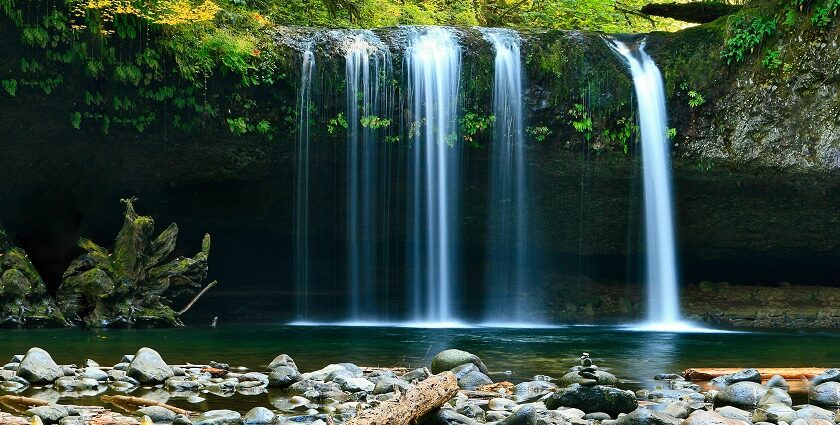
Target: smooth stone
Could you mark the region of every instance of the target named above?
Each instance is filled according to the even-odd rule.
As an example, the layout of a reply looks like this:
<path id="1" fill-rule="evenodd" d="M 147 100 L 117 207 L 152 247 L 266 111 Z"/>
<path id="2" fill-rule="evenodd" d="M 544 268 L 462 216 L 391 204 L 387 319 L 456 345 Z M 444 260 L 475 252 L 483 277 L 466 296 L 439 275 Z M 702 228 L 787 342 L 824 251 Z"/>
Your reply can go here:
<path id="1" fill-rule="evenodd" d="M 59 378 L 64 376 L 63 370 L 51 357 L 44 349 L 34 347 L 29 350 L 21 361 L 18 367 L 17 375 L 35 385 L 49 384 Z"/>
<path id="2" fill-rule="evenodd" d="M 464 403 L 456 408 L 456 412 L 459 414 L 475 420 L 482 421 L 485 419 L 485 411 L 475 402 L 471 401 Z"/>
<path id="3" fill-rule="evenodd" d="M 761 383 L 761 376 L 758 370 L 754 368 L 746 369 L 730 374 L 717 377 L 712 379 L 711 383 L 721 387 L 731 385 L 740 382 L 748 382 Z"/>
<path id="4" fill-rule="evenodd" d="M 763 397 L 759 400 L 758 404 L 759 406 L 768 405 L 779 404 L 783 404 L 787 406 L 792 406 L 792 400 L 789 394 L 784 390 L 780 388 L 769 388 Z"/>
<path id="5" fill-rule="evenodd" d="M 664 373 L 662 374 L 658 374 L 653 377 L 654 380 L 677 380 L 682 381 L 685 379 L 682 375 L 670 373 Z"/>
<path id="6" fill-rule="evenodd" d="M 338 364 L 330 364 L 321 369 L 314 371 L 302 374 L 302 377 L 304 380 L 309 379 L 321 381 L 326 381 L 329 375 L 336 371 L 342 370 L 346 370 L 344 367 Z"/>
<path id="7" fill-rule="evenodd" d="M 579 383 L 585 379 L 592 379 L 590 378 L 585 378 L 579 375 L 579 369 L 576 369 L 567 373 L 560 378 L 557 383 L 561 386 L 568 386 L 572 384 Z M 594 372 L 599 385 L 615 385 L 619 383 L 618 377 L 608 372 L 600 370 Z"/>
<path id="8" fill-rule="evenodd" d="M 454 368 L 450 371 L 454 374 L 456 379 L 460 379 L 463 376 L 473 371 L 478 371 L 480 372 L 479 368 L 475 365 L 471 363 L 465 363 Z"/>
<path id="9" fill-rule="evenodd" d="M 101 365 L 97 362 L 91 359 L 87 359 L 84 364 L 85 364 L 85 367 L 91 367 L 95 368 L 100 366 Z"/>
<path id="10" fill-rule="evenodd" d="M 795 411 L 791 407 L 781 403 L 774 403 L 776 404 L 762 405 L 754 411 L 752 418 L 752 422 L 767 422 L 776 423 L 785 422 L 789 423 L 797 419 Z"/>
<path id="11" fill-rule="evenodd" d="M 108 380 L 108 374 L 102 370 L 98 368 L 94 367 L 87 367 L 81 372 L 81 377 L 86 378 L 93 379 L 99 382 L 103 382 Z"/>
<path id="12" fill-rule="evenodd" d="M 296 368 L 288 366 L 277 366 L 271 370 L 268 376 L 268 388 L 287 388 L 293 384 L 302 380 L 301 375 Z"/>
<path id="13" fill-rule="evenodd" d="M 790 389 L 789 385 L 783 377 L 779 375 L 773 375 L 768 381 L 766 385 L 769 388 L 777 388 L 782 389 L 786 391 Z"/>
<path id="14" fill-rule="evenodd" d="M 354 392 L 364 391 L 365 392 L 374 392 L 375 384 L 364 378 L 348 377 L 340 376 L 333 381 L 338 384 L 343 391 Z"/>
<path id="15" fill-rule="evenodd" d="M 544 400 L 548 409 L 556 409 L 560 407 L 575 408 L 579 409 L 586 413 L 603 412 L 615 417 L 622 413 L 628 413 L 634 411 L 638 405 L 634 393 L 607 386 L 584 387 L 574 383 L 569 387 L 558 390 Z"/>
<path id="16" fill-rule="evenodd" d="M 732 405 L 738 407 L 755 407 L 761 399 L 767 393 L 767 388 L 758 383 L 750 381 L 741 381 L 730 385 L 718 392 L 715 398 L 715 403 L 723 405 Z"/>
<path id="17" fill-rule="evenodd" d="M 243 382 L 250 381 L 254 381 L 258 382 L 262 385 L 269 385 L 269 377 L 265 374 L 257 372 L 247 372 L 238 379 Z"/>
<path id="18" fill-rule="evenodd" d="M 413 385 L 399 378 L 385 377 L 381 377 L 376 383 L 373 392 L 373 394 L 377 395 L 386 393 L 393 392 L 395 387 L 401 392 L 405 392 L 413 387 Z"/>
<path id="19" fill-rule="evenodd" d="M 717 412 L 713 412 L 704 410 L 696 410 L 683 421 L 683 425 L 748 425 L 752 422 L 743 420 L 727 417 Z"/>
<path id="20" fill-rule="evenodd" d="M 196 391 L 202 388 L 202 383 L 196 380 L 186 379 L 178 377 L 174 377 L 166 380 L 164 384 L 164 387 L 170 390 L 175 391 Z"/>
<path id="21" fill-rule="evenodd" d="M 837 417 L 836 413 L 832 411 L 815 406 L 811 405 L 807 405 L 795 410 L 797 418 L 804 419 L 821 419 L 829 421 L 833 423 L 836 421 Z"/>
<path id="22" fill-rule="evenodd" d="M 501 410 L 512 411 L 517 404 L 513 401 L 509 399 L 503 398 L 494 398 L 489 400 L 486 407 L 490 410 Z"/>
<path id="23" fill-rule="evenodd" d="M 34 416 L 38 416 L 45 424 L 51 424 L 58 423 L 63 418 L 70 415 L 69 411 L 66 407 L 58 405 L 50 405 L 46 406 L 40 406 L 29 409 L 27 413 Z"/>
<path id="24" fill-rule="evenodd" d="M 834 422 L 825 420 L 823 419 L 812 418 L 808 419 L 797 419 L 793 421 L 790 425 L 834 425 Z"/>
<path id="25" fill-rule="evenodd" d="M 594 413 L 589 413 L 583 416 L 583 419 L 588 420 L 595 420 L 600 421 L 605 420 L 609 420 L 611 419 L 610 415 L 607 414 L 603 412 L 592 412 Z"/>
<path id="26" fill-rule="evenodd" d="M 431 376 L 430 371 L 426 368 L 417 368 L 406 373 L 400 376 L 400 379 L 410 382 L 416 381 L 420 382 L 426 379 Z"/>
<path id="27" fill-rule="evenodd" d="M 147 347 L 143 347 L 136 353 L 128 367 L 127 375 L 135 379 L 142 384 L 159 384 L 174 376 L 172 369 L 167 365 L 156 351 Z"/>
<path id="28" fill-rule="evenodd" d="M 269 371 L 276 369 L 281 366 L 288 367 L 298 370 L 294 360 L 290 356 L 286 354 L 281 354 L 277 356 L 269 363 L 268 368 Z"/>
<path id="29" fill-rule="evenodd" d="M 194 425 L 238 425 L 242 424 L 242 416 L 237 412 L 229 410 L 210 410 L 198 416 L 192 421 Z"/>
<path id="30" fill-rule="evenodd" d="M 127 371 L 129 367 L 130 364 L 128 363 L 120 362 L 122 363 L 118 363 L 113 366 L 112 370 L 123 371 Z"/>
<path id="31" fill-rule="evenodd" d="M 229 364 L 215 361 L 211 361 L 207 363 L 209 367 L 212 368 L 226 370 L 230 370 L 230 368 Z"/>
<path id="32" fill-rule="evenodd" d="M 488 376 L 483 373 L 479 371 L 474 370 L 464 375 L 458 380 L 458 384 L 461 389 L 470 390 L 474 390 L 479 387 L 485 385 L 492 384 L 493 382 Z"/>
<path id="33" fill-rule="evenodd" d="M 431 373 L 436 374 L 441 373 L 467 363 L 471 363 L 478 367 L 479 371 L 486 375 L 491 374 L 485 365 L 478 356 L 462 350 L 452 349 L 448 349 L 439 353 L 432 359 L 431 366 Z"/>
<path id="34" fill-rule="evenodd" d="M 840 382 L 840 369 L 835 368 L 833 369 L 829 369 L 825 371 L 821 374 L 814 377 L 811 381 L 812 386 L 816 386 L 826 382 Z"/>
<path id="35" fill-rule="evenodd" d="M 648 409 L 642 408 L 638 408 L 626 415 L 619 416 L 615 421 L 609 421 L 610 424 L 617 425 L 680 425 L 682 421 L 679 419 Z"/>
<path id="36" fill-rule="evenodd" d="M 148 416 L 152 422 L 173 422 L 177 415 L 170 410 L 162 407 L 156 406 L 148 406 L 138 409 L 138 414 Z"/>
<path id="37" fill-rule="evenodd" d="M 532 405 L 524 405 L 500 422 L 499 425 L 537 425 L 537 409 Z"/>
<path id="38" fill-rule="evenodd" d="M 550 382 L 539 380 L 541 381 L 534 380 L 536 381 L 525 382 L 518 384 L 514 387 L 514 394 L 518 400 L 529 400 L 536 397 L 539 397 L 549 392 L 555 391 L 559 388 L 556 385 Z"/>
<path id="39" fill-rule="evenodd" d="M 192 422 L 187 416 L 179 414 L 179 416 L 178 414 L 174 420 L 173 419 L 172 425 L 192 425 Z"/>
<path id="40" fill-rule="evenodd" d="M 9 363 L 21 363 L 25 355 L 21 354 L 15 354 L 17 355 L 13 355 L 11 359 L 10 358 Z"/>
<path id="41" fill-rule="evenodd" d="M 691 407 L 688 402 L 682 401 L 679 401 L 668 404 L 661 412 L 662 413 L 676 418 L 683 419 L 687 418 L 692 411 Z"/>
<path id="42" fill-rule="evenodd" d="M 726 418 L 737 420 L 749 423 L 752 422 L 751 413 L 747 411 L 731 406 L 725 406 L 720 408 L 715 409 L 715 412 L 722 416 Z"/>
<path id="43" fill-rule="evenodd" d="M 58 425 L 86 425 L 84 420 L 81 416 L 77 416 L 73 415 L 74 416 L 67 416 L 58 421 Z"/>
<path id="44" fill-rule="evenodd" d="M 246 413 L 243 419 L 243 425 L 265 425 L 274 423 L 276 421 L 277 417 L 272 411 L 264 407 L 254 407 Z"/>
<path id="45" fill-rule="evenodd" d="M 20 364 L 18 363 L 8 363 L 3 366 L 3 370 L 17 371 L 19 367 Z"/>
<path id="46" fill-rule="evenodd" d="M 840 406 L 840 382 L 828 381 L 813 387 L 809 391 L 808 399 L 810 404 L 826 407 L 833 407 Z"/>
<path id="47" fill-rule="evenodd" d="M 124 363 L 128 364 L 132 362 L 135 356 L 135 355 L 134 355 L 127 354 L 123 355 L 119 363 Z"/>
<path id="48" fill-rule="evenodd" d="M 22 389 L 26 387 L 26 385 L 24 385 L 18 382 L 10 381 L 2 381 L 4 382 L 0 382 L 0 386 L 3 390 L 11 392 L 15 392 Z"/>
<path id="49" fill-rule="evenodd" d="M 119 380 L 121 378 L 126 376 L 126 372 L 124 371 L 112 369 L 107 372 L 108 378 L 109 379 L 115 381 Z"/>

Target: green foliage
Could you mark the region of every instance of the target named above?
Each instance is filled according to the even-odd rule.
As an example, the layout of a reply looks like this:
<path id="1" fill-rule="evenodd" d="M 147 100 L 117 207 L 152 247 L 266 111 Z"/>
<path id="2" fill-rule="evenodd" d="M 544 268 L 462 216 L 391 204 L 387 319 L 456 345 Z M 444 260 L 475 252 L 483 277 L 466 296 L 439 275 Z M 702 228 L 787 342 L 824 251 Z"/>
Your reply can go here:
<path id="1" fill-rule="evenodd" d="M 569 121 L 575 130 L 583 135 L 585 139 L 588 143 L 591 139 L 593 130 L 593 121 L 590 113 L 583 104 L 576 103 L 568 112 L 573 119 Z"/>
<path id="2" fill-rule="evenodd" d="M 15 97 L 17 90 L 18 85 L 17 80 L 13 79 L 8 79 L 10 80 L 2 80 L 2 84 L 4 89 L 9 96 L 14 97 Z"/>
<path id="3" fill-rule="evenodd" d="M 73 128 L 79 131 L 81 123 L 82 119 L 82 116 L 80 112 L 75 112 L 71 114 L 70 122 Z"/>
<path id="4" fill-rule="evenodd" d="M 779 59 L 780 54 L 780 50 L 769 50 L 766 55 L 762 62 L 764 67 L 770 70 L 775 70 L 779 68 L 782 64 L 780 57 Z"/>
<path id="5" fill-rule="evenodd" d="M 226 120 L 228 124 L 231 133 L 237 136 L 242 136 L 248 132 L 248 125 L 246 119 L 243 117 L 239 117 L 237 118 L 229 118 Z"/>
<path id="6" fill-rule="evenodd" d="M 677 136 L 677 132 L 676 128 L 669 128 L 668 127 L 666 135 L 667 134 L 668 139 L 672 140 Z"/>
<path id="7" fill-rule="evenodd" d="M 328 134 L 333 135 L 339 128 L 348 129 L 348 123 L 343 113 L 339 113 L 338 115 L 330 119 L 327 123 L 327 130 Z"/>
<path id="8" fill-rule="evenodd" d="M 615 131 L 608 129 L 602 130 L 602 135 L 610 142 L 620 145 L 625 154 L 629 154 L 629 145 L 632 138 L 638 129 L 633 119 L 629 118 L 622 118 L 616 121 L 616 126 L 617 130 Z"/>
<path id="9" fill-rule="evenodd" d="M 752 53 L 756 46 L 760 45 L 766 36 L 770 36 L 775 33 L 777 24 L 775 19 L 757 17 L 749 19 L 742 16 L 738 16 L 731 19 L 729 25 L 729 36 L 725 41 L 725 45 L 720 57 L 725 60 L 727 64 L 731 64 L 743 61 L 746 55 Z"/>
<path id="10" fill-rule="evenodd" d="M 376 117 L 378 116 L 364 116 L 360 118 L 360 122 L 361 126 L 365 128 L 376 129 L 385 128 L 390 126 L 392 122 L 391 119 Z"/>
<path id="11" fill-rule="evenodd" d="M 460 120 L 460 128 L 464 141 L 475 147 L 479 147 L 480 145 L 476 139 L 478 135 L 479 135 L 492 126 L 496 119 L 495 115 L 482 116 L 474 112 L 466 112 Z"/>
<path id="12" fill-rule="evenodd" d="M 814 8 L 814 12 L 811 18 L 812 24 L 821 29 L 827 28 L 831 22 L 832 17 L 836 17 L 837 13 L 840 8 L 840 0 L 827 0 L 824 4 L 818 5 Z"/>
<path id="13" fill-rule="evenodd" d="M 688 103 L 691 108 L 696 108 L 704 104 L 705 100 L 702 94 L 694 90 L 691 90 L 687 92 L 689 99 Z"/>
<path id="14" fill-rule="evenodd" d="M 537 127 L 528 126 L 525 131 L 531 138 L 537 142 L 542 142 L 551 134 L 551 130 L 547 127 L 543 126 L 535 126 Z"/>

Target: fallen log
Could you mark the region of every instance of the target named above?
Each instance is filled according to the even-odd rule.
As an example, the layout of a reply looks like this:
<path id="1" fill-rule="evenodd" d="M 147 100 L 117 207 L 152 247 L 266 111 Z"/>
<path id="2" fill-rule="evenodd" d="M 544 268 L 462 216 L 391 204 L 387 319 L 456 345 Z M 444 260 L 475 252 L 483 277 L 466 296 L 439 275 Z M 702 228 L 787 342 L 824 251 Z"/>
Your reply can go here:
<path id="1" fill-rule="evenodd" d="M 444 372 L 440 374 L 434 375 L 419 383 L 413 388 L 408 390 L 404 393 L 398 393 L 393 399 L 386 401 L 374 408 L 361 412 L 354 418 L 346 422 L 345 425 L 383 425 L 412 424 L 426 414 L 439 408 L 458 393 L 459 388 L 455 376 L 450 372 Z"/>
<path id="2" fill-rule="evenodd" d="M 136 410 L 141 407 L 154 406 L 165 408 L 177 414 L 180 414 L 188 416 L 194 413 L 193 412 L 173 406 L 155 400 L 138 397 L 117 395 L 105 395 L 101 397 L 102 402 L 107 402 L 122 408 L 126 406 L 132 407 L 132 409 L 124 409 L 130 411 Z"/>
<path id="3" fill-rule="evenodd" d="M 701 24 L 711 22 L 721 17 L 735 13 L 741 9 L 741 5 L 732 5 L 715 1 L 705 1 L 701 2 L 677 3 L 649 3 L 641 8 L 641 13 L 648 15 L 675 19 L 686 22 Z"/>
<path id="4" fill-rule="evenodd" d="M 10 395 L 0 396 L 0 404 L 4 405 L 13 410 L 20 411 L 25 411 L 32 407 L 45 406 L 51 404 L 47 401 L 35 398 Z M 26 407 L 22 409 L 21 407 Z"/>
<path id="5" fill-rule="evenodd" d="M 141 421 L 134 417 L 126 416 L 110 411 L 104 411 L 90 418 L 87 424 L 92 425 L 141 425 Z"/>
<path id="6" fill-rule="evenodd" d="M 801 368 L 757 368 L 763 380 L 768 379 L 774 375 L 779 375 L 786 379 L 810 379 L 824 372 L 828 368 L 806 367 Z M 689 368 L 684 371 L 683 375 L 687 380 L 696 381 L 706 381 L 717 377 L 734 373 L 741 371 L 744 368 Z"/>

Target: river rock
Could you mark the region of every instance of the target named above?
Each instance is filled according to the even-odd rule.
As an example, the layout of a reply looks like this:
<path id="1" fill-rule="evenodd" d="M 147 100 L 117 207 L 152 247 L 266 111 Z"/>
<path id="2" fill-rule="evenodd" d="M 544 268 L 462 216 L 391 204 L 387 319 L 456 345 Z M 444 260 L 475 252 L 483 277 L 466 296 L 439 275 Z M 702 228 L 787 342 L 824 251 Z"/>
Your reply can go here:
<path id="1" fill-rule="evenodd" d="M 424 425 L 477 425 L 480 423 L 471 418 L 456 412 L 451 409 L 441 408 L 436 413 L 428 415 L 424 421 Z"/>
<path id="2" fill-rule="evenodd" d="M 108 374 L 102 370 L 98 368 L 94 367 L 87 367 L 81 372 L 81 377 L 86 378 L 93 379 L 99 382 L 104 382 L 108 380 Z"/>
<path id="3" fill-rule="evenodd" d="M 269 388 L 287 388 L 296 382 L 301 381 L 301 375 L 295 367 L 287 366 L 277 366 L 271 370 L 268 376 L 268 384 Z"/>
<path id="4" fill-rule="evenodd" d="M 761 383 L 761 376 L 758 370 L 754 368 L 746 369 L 730 374 L 717 377 L 712 379 L 711 383 L 721 387 L 728 386 L 738 382 L 750 382 Z"/>
<path id="5" fill-rule="evenodd" d="M 404 392 L 414 387 L 409 383 L 404 380 L 398 378 L 386 377 L 380 377 L 376 383 L 373 392 L 373 394 L 377 395 L 386 393 L 393 392 L 395 386 L 400 392 Z"/>
<path id="6" fill-rule="evenodd" d="M 815 376 L 811 381 L 812 386 L 816 386 L 826 382 L 840 382 L 840 369 L 836 368 L 825 370 L 822 374 Z"/>
<path id="7" fill-rule="evenodd" d="M 749 425 L 751 422 L 749 418 L 749 412 L 744 412 L 747 416 L 743 420 L 725 416 L 717 412 L 713 412 L 704 410 L 697 410 L 690 414 L 683 423 L 683 425 Z"/>
<path id="8" fill-rule="evenodd" d="M 289 355 L 285 354 L 280 354 L 271 361 L 268 366 L 268 370 L 270 371 L 282 366 L 285 367 L 289 367 L 298 370 L 295 362 Z"/>
<path id="9" fill-rule="evenodd" d="M 456 407 L 456 412 L 471 419 L 482 421 L 485 419 L 485 412 L 476 402 L 472 401 L 468 401 Z"/>
<path id="10" fill-rule="evenodd" d="M 812 418 L 810 419 L 797 419 L 793 421 L 790 425 L 834 425 L 834 423 L 823 419 Z"/>
<path id="11" fill-rule="evenodd" d="M 535 406 L 531 405 L 525 405 L 515 411 L 509 416 L 500 422 L 499 425 L 537 425 L 537 410 Z"/>
<path id="12" fill-rule="evenodd" d="M 752 421 L 750 412 L 743 410 L 737 408 L 732 406 L 725 406 L 720 408 L 715 409 L 715 412 L 726 418 L 742 421 L 748 423 Z"/>
<path id="13" fill-rule="evenodd" d="M 837 417 L 835 412 L 830 410 L 824 409 L 817 406 L 809 405 L 804 405 L 796 408 L 796 414 L 797 418 L 804 419 L 811 419 L 811 418 L 827 420 L 833 423 L 835 422 Z"/>
<path id="14" fill-rule="evenodd" d="M 49 405 L 45 406 L 40 406 L 32 408 L 27 411 L 30 415 L 39 417 L 45 424 L 53 424 L 58 423 L 61 419 L 70 415 L 69 411 L 66 407 L 58 405 Z"/>
<path id="15" fill-rule="evenodd" d="M 249 372 L 239 377 L 239 381 L 243 382 L 254 381 L 258 382 L 264 386 L 269 384 L 269 377 L 263 373 L 255 372 Z"/>
<path id="16" fill-rule="evenodd" d="M 431 366 L 431 373 L 436 374 L 441 373 L 467 363 L 471 363 L 478 367 L 479 371 L 485 375 L 489 375 L 489 371 L 485 365 L 478 356 L 465 351 L 454 349 L 448 349 L 439 353 L 432 359 Z"/>
<path id="17" fill-rule="evenodd" d="M 581 383 L 582 380 L 587 379 L 579 375 L 579 368 L 572 368 L 573 370 L 567 373 L 558 379 L 557 383 L 562 386 L 567 386 L 576 383 Z M 600 370 L 592 372 L 597 378 L 597 383 L 601 385 L 616 385 L 619 381 L 617 377 L 611 373 Z"/>
<path id="18" fill-rule="evenodd" d="M 138 409 L 137 413 L 140 415 L 144 415 L 149 417 L 152 421 L 156 423 L 161 422 L 172 422 L 176 419 L 177 414 L 168 409 L 158 406 L 146 406 Z"/>
<path id="19" fill-rule="evenodd" d="M 750 381 L 741 381 L 730 385 L 718 392 L 715 398 L 715 404 L 730 405 L 738 407 L 755 407 L 767 391 L 767 388 L 758 383 Z"/>
<path id="20" fill-rule="evenodd" d="M 346 369 L 342 365 L 338 364 L 330 364 L 321 369 L 310 372 L 304 373 L 301 375 L 304 380 L 309 379 L 323 381 L 327 381 L 329 376 L 333 373 L 337 371 L 345 371 Z"/>
<path id="21" fill-rule="evenodd" d="M 771 388 L 778 388 L 787 391 L 790 389 L 789 385 L 783 377 L 779 375 L 774 375 L 767 381 L 766 387 Z"/>
<path id="22" fill-rule="evenodd" d="M 820 406 L 827 407 L 833 407 L 840 406 L 840 382 L 828 381 L 812 387 L 809 391 L 809 403 Z"/>
<path id="23" fill-rule="evenodd" d="M 271 424 L 275 422 L 277 418 L 275 414 L 270 410 L 264 407 L 255 407 L 248 411 L 243 418 L 243 425 L 264 425 Z"/>
<path id="24" fill-rule="evenodd" d="M 35 385 L 49 384 L 59 378 L 64 376 L 63 370 L 51 357 L 45 350 L 37 347 L 32 347 L 26 354 L 18 366 L 17 375 Z"/>
<path id="25" fill-rule="evenodd" d="M 487 404 L 487 409 L 492 410 L 501 410 L 512 411 L 517 404 L 513 401 L 505 398 L 498 397 L 489 400 Z"/>
<path id="26" fill-rule="evenodd" d="M 597 421 L 610 420 L 611 418 L 609 415 L 603 412 L 594 412 L 592 413 L 584 414 L 583 419 L 588 420 L 593 420 Z"/>
<path id="27" fill-rule="evenodd" d="M 240 425 L 242 422 L 241 415 L 237 412 L 229 410 L 212 410 L 204 413 L 193 419 L 193 425 Z"/>
<path id="28" fill-rule="evenodd" d="M 375 384 L 364 378 L 348 376 L 338 376 L 332 381 L 339 385 L 343 391 L 356 393 L 355 392 L 363 391 L 369 393 L 374 391 Z"/>
<path id="29" fill-rule="evenodd" d="M 142 384 L 159 384 L 174 376 L 172 369 L 167 365 L 156 351 L 146 347 L 142 347 L 135 355 L 130 363 L 127 371 L 127 375 L 135 379 Z"/>
<path id="30" fill-rule="evenodd" d="M 792 406 L 792 400 L 789 394 L 785 390 L 778 388 L 769 388 L 763 397 L 759 401 L 758 405 L 761 406 L 777 404 L 782 404 L 788 406 Z"/>
<path id="31" fill-rule="evenodd" d="M 679 401 L 668 404 L 662 411 L 662 413 L 676 418 L 683 419 L 687 418 L 692 411 L 692 409 L 688 402 L 682 401 Z"/>
<path id="32" fill-rule="evenodd" d="M 648 409 L 642 408 L 637 408 L 628 414 L 618 417 L 618 419 L 609 421 L 601 422 L 605 425 L 680 425 L 682 421 L 679 419 Z"/>
<path id="33" fill-rule="evenodd" d="M 790 423 L 797 419 L 796 412 L 791 407 L 781 403 L 776 403 L 768 405 L 762 405 L 757 408 L 753 414 L 752 419 L 753 422 L 764 422 L 777 423 L 785 422 Z"/>
<path id="34" fill-rule="evenodd" d="M 518 384 L 514 387 L 514 394 L 518 400 L 522 401 L 525 400 L 529 400 L 543 395 L 549 392 L 555 391 L 558 389 L 557 385 L 550 382 L 542 381 L 531 381 Z"/>
<path id="35" fill-rule="evenodd" d="M 632 392 L 621 390 L 617 388 L 604 386 L 584 387 L 576 383 L 568 387 L 558 390 L 545 399 L 545 404 L 548 409 L 556 409 L 560 407 L 577 408 L 586 413 L 603 412 L 615 418 L 618 414 L 632 412 L 638 406 L 635 396 Z"/>
<path id="36" fill-rule="evenodd" d="M 476 370 L 474 370 L 465 374 L 458 379 L 459 388 L 467 390 L 474 390 L 479 387 L 485 385 L 492 384 L 493 382 L 488 376 L 481 372 Z"/>

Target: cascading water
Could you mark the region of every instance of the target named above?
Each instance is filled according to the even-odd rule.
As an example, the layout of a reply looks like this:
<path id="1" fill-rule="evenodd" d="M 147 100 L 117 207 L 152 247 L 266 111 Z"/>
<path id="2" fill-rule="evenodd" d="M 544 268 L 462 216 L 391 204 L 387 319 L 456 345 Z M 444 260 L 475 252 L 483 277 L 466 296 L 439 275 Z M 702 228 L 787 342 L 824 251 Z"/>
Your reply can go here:
<path id="1" fill-rule="evenodd" d="M 459 254 L 459 237 L 456 225 L 460 212 L 461 149 L 457 139 L 458 102 L 461 66 L 461 49 L 453 33 L 445 28 L 431 27 L 423 29 L 410 29 L 405 57 L 409 94 L 408 104 L 410 111 L 409 134 L 412 138 L 409 168 L 409 206 L 408 213 L 409 237 L 408 256 L 409 308 L 411 320 L 443 324 L 454 322 L 457 316 L 453 302 L 457 297 L 458 285 L 457 265 Z"/>
<path id="2" fill-rule="evenodd" d="M 310 114 L 312 99 L 312 79 L 315 67 L 314 43 L 307 43 L 303 52 L 301 70 L 298 103 L 299 120 L 298 125 L 297 162 L 296 173 L 294 227 L 295 240 L 294 263 L 296 298 L 296 317 L 299 322 L 309 320 L 309 274 L 310 270 L 309 257 L 309 196 L 309 177 Z"/>
<path id="3" fill-rule="evenodd" d="M 495 50 L 494 73 L 493 112 L 495 118 L 491 157 L 489 219 L 488 226 L 487 269 L 486 280 L 488 284 L 486 307 L 486 321 L 493 323 L 522 323 L 534 318 L 527 312 L 535 310 L 534 302 L 523 303 L 523 297 L 528 279 L 527 233 L 528 229 L 528 199 L 525 154 L 524 122 L 522 107 L 523 79 L 519 34 L 513 30 L 483 29 L 484 38 L 492 44 Z"/>
<path id="4" fill-rule="evenodd" d="M 379 175 L 379 153 L 382 140 L 376 139 L 381 133 L 378 129 L 387 119 L 389 77 L 391 73 L 391 59 L 389 51 L 371 31 L 364 31 L 353 35 L 346 41 L 345 54 L 347 143 L 347 208 L 348 296 L 349 320 L 354 321 L 381 319 L 381 312 L 377 308 L 377 298 L 380 294 L 377 288 L 377 246 L 379 202 L 377 198 L 379 186 L 384 184 Z"/>
<path id="5" fill-rule="evenodd" d="M 644 50 L 644 42 L 637 48 L 618 41 L 611 41 L 612 48 L 628 62 L 633 80 L 637 101 L 643 170 L 646 261 L 647 303 L 647 321 L 641 327 L 652 330 L 682 330 L 691 328 L 690 324 L 681 321 L 678 289 L 670 163 L 669 138 L 667 132 L 667 114 L 662 77 L 654 61 Z"/>

